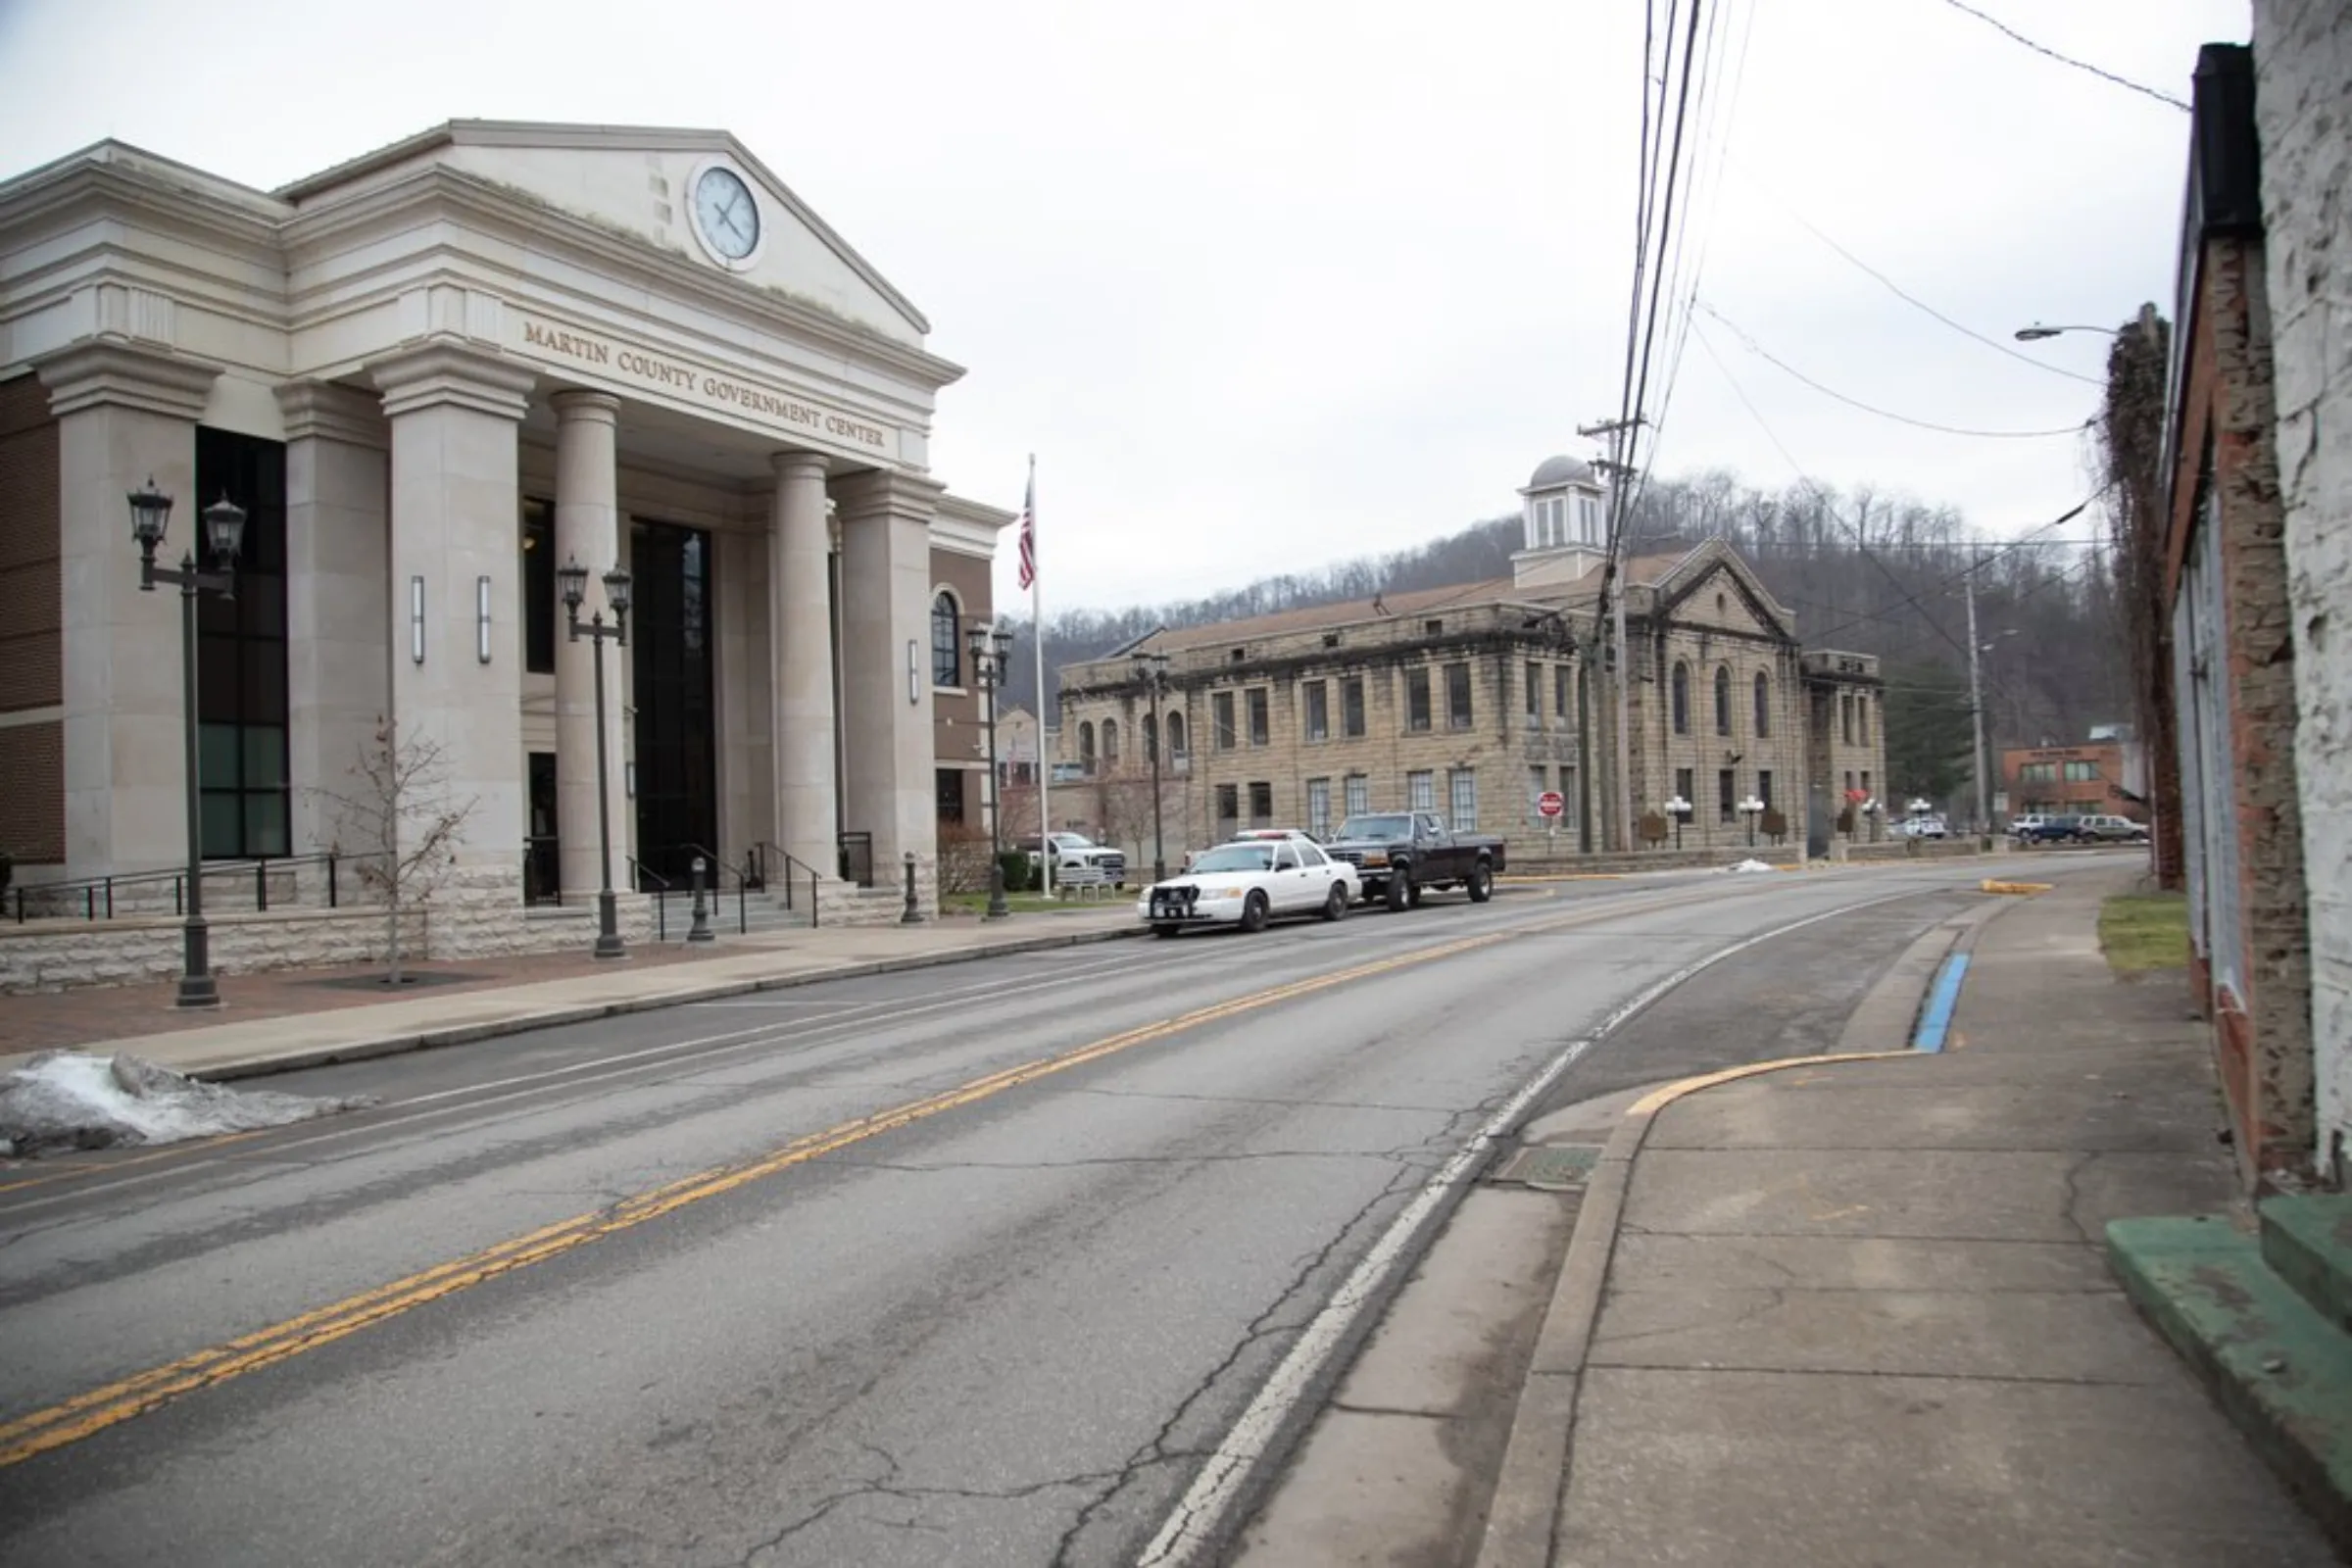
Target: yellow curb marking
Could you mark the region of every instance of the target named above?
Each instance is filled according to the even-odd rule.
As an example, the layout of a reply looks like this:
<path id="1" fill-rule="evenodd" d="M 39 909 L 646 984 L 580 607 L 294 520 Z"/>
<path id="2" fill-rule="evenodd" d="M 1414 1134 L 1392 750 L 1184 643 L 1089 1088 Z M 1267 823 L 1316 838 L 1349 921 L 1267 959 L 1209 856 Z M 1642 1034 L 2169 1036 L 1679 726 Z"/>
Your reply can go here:
<path id="1" fill-rule="evenodd" d="M 1582 910 L 1564 919 L 1466 938 L 1238 998 L 1112 1036 L 1064 1054 L 1005 1068 L 939 1094 L 805 1136 L 749 1161 L 708 1169 L 586 1214 L 577 1215 L 96 1389 L 0 1425 L 0 1467 L 10 1466 L 148 1412 L 179 1396 L 286 1360 L 439 1298 L 519 1270 L 874 1137 L 1148 1043 L 1336 986 L 1628 910 Z"/>
<path id="2" fill-rule="evenodd" d="M 1922 1054 L 1909 1050 L 1884 1052 L 1819 1054 L 1745 1064 L 1663 1085 L 1632 1103 L 1623 1114 L 1630 1116 L 1649 1114 L 1686 1096 L 1720 1084 L 1788 1068 L 1815 1064 L 1912 1057 Z"/>
<path id="3" fill-rule="evenodd" d="M 2054 885 L 2046 883 L 2016 882 L 1993 879 L 1986 879 L 1980 884 L 1981 891 L 1989 894 L 2030 896 L 2051 891 Z"/>

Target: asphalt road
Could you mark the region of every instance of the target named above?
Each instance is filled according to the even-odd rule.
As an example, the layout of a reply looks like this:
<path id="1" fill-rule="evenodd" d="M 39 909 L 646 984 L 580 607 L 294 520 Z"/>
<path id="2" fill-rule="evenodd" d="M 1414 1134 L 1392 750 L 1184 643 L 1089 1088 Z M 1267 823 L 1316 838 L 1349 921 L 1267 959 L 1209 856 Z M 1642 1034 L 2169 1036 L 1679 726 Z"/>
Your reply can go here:
<path id="1" fill-rule="evenodd" d="M 1468 1142 L 1542 1077 L 1544 1103 L 1824 1043 L 1880 967 L 1985 869 L 1947 864 L 1842 872 L 1590 882 L 1272 932 L 1082 948 L 751 997 L 271 1080 L 271 1089 L 383 1096 L 380 1108 L 263 1135 L 0 1178 L 0 1562 L 1131 1563 L 1244 1410 L 1366 1252 L 1426 1241 L 1392 1229 Z M 1643 991 L 1735 948 L 1606 1039 L 1593 1035 Z"/>

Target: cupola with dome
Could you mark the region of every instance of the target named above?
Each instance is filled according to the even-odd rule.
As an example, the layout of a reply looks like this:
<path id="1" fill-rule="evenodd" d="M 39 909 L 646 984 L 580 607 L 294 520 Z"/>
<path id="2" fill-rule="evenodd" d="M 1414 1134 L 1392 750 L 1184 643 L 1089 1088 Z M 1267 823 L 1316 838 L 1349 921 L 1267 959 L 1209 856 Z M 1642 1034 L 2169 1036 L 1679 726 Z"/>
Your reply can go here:
<path id="1" fill-rule="evenodd" d="M 1514 584 L 1522 588 L 1572 581 L 1598 564 L 1605 556 L 1606 489 L 1589 463 L 1561 453 L 1541 462 L 1520 493 L 1523 498 L 1523 549 L 1512 557 Z"/>

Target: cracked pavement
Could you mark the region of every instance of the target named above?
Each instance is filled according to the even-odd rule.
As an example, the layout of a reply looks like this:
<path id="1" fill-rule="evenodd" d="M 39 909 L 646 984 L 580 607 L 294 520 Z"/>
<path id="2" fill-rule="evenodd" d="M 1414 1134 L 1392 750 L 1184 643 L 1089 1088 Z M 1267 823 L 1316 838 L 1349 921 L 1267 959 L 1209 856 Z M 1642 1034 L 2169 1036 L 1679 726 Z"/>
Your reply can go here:
<path id="1" fill-rule="evenodd" d="M 1690 906 L 1725 940 L 1911 885 L 1895 873 L 1690 884 L 1685 906 L 1641 908 L 1660 888 L 1628 883 L 1231 938 L 1054 953 L 808 989 L 762 1025 L 755 1007 L 645 1013 L 458 1050 L 288 1075 L 272 1088 L 383 1096 L 376 1111 L 142 1163 L 94 1160 L 1 1197 L 0 1329 L 23 1353 L 0 1370 L 0 1421 L 413 1276 L 432 1293 L 368 1325 L 0 1471 L 0 1558 L 15 1560 L 336 1563 L 1096 1564 L 1131 1561 L 1300 1332 L 1410 1198 L 1561 1046 L 1691 955 Z M 1488 931 L 1521 936 L 1220 1018 L 777 1165 L 760 1162 L 812 1135 L 1200 1007 Z M 759 1167 L 761 1173 L 523 1268 L 440 1290 L 451 1259 L 565 1224 L 697 1173 Z M 1626 906 L 1614 919 L 1567 933 L 1533 929 L 1571 910 Z M 812 996 L 858 1013 L 809 1017 Z"/>

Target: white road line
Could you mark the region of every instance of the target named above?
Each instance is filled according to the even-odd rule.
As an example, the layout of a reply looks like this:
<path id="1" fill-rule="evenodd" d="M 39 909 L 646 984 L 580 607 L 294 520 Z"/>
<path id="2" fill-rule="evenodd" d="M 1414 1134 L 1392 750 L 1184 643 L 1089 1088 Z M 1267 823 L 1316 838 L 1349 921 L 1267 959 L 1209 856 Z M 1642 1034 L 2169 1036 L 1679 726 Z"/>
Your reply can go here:
<path id="1" fill-rule="evenodd" d="M 1780 936 L 1867 906 L 1919 896 L 1909 892 L 1839 906 L 1755 934 L 1673 971 L 1607 1014 L 1592 1032 L 1569 1043 L 1452 1157 L 1423 1185 L 1316 1315 L 1209 1457 L 1139 1559 L 1139 1568 L 1191 1563 L 1220 1538 L 1228 1518 L 1272 1442 L 1317 1382 L 1321 1371 L 1419 1234 L 1499 1139 L 1508 1136 L 1542 1094 L 1590 1050 L 1652 1003 L 1712 965 Z"/>

